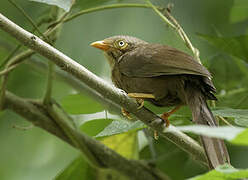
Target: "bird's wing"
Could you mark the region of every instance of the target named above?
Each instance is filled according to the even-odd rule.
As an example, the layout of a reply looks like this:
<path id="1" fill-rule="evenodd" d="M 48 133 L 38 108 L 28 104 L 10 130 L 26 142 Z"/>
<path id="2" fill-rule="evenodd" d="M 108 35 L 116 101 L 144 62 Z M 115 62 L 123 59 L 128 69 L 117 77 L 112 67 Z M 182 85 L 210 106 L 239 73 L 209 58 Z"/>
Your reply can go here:
<path id="1" fill-rule="evenodd" d="M 211 76 L 207 69 L 195 60 L 189 55 L 174 48 L 162 45 L 156 44 L 144 44 L 137 47 L 133 50 L 124 54 L 118 61 L 118 65 L 120 72 L 130 77 L 152 77 L 164 75 L 173 75 L 186 74 L 199 75 L 207 77 L 211 77 Z"/>

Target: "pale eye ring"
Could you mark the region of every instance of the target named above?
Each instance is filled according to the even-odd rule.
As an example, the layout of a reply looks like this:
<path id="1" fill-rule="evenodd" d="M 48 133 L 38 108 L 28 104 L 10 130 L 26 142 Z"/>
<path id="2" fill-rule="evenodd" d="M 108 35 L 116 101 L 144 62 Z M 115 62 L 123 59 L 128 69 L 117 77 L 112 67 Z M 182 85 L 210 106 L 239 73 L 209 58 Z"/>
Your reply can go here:
<path id="1" fill-rule="evenodd" d="M 126 43 L 122 40 L 118 42 L 119 47 L 123 47 L 125 44 Z"/>

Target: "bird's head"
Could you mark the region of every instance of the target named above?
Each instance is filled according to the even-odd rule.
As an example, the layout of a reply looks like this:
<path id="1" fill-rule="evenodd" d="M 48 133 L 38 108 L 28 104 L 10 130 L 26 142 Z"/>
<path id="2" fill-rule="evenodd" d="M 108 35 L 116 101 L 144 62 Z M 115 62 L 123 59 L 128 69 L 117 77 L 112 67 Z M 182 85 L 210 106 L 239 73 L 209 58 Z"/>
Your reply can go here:
<path id="1" fill-rule="evenodd" d="M 91 46 L 103 50 L 105 55 L 107 58 L 111 67 L 112 68 L 117 60 L 124 54 L 133 50 L 141 44 L 146 44 L 148 43 L 135 37 L 127 36 L 119 35 L 121 36 L 113 36 L 100 41 L 98 41 L 91 43 Z"/>

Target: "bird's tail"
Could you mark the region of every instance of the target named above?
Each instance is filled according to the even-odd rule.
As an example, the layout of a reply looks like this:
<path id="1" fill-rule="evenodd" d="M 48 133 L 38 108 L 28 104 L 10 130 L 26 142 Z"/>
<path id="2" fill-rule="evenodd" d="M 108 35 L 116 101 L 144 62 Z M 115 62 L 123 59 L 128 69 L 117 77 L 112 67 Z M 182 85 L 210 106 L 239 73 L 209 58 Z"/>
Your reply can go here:
<path id="1" fill-rule="evenodd" d="M 187 93 L 188 95 L 187 99 L 187 103 L 190 108 L 192 112 L 193 121 L 197 124 L 207 125 L 212 126 L 218 126 L 218 125 L 213 115 L 206 102 L 206 98 L 205 97 L 200 91 L 196 91 L 195 89 L 191 89 L 189 93 Z M 201 140 L 208 160 L 209 166 L 211 169 L 216 167 L 219 165 L 226 163 L 230 163 L 230 160 L 228 152 L 223 140 L 207 137 L 205 136 L 201 136 Z"/>

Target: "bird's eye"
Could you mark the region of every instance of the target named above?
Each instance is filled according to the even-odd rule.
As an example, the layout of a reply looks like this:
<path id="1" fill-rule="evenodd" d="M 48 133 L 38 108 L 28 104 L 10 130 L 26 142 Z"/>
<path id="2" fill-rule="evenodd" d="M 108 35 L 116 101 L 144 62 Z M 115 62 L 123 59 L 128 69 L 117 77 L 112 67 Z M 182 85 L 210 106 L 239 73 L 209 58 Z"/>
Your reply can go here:
<path id="1" fill-rule="evenodd" d="M 123 41 L 119 41 L 118 43 L 119 47 L 123 47 L 125 44 L 125 42 Z"/>

